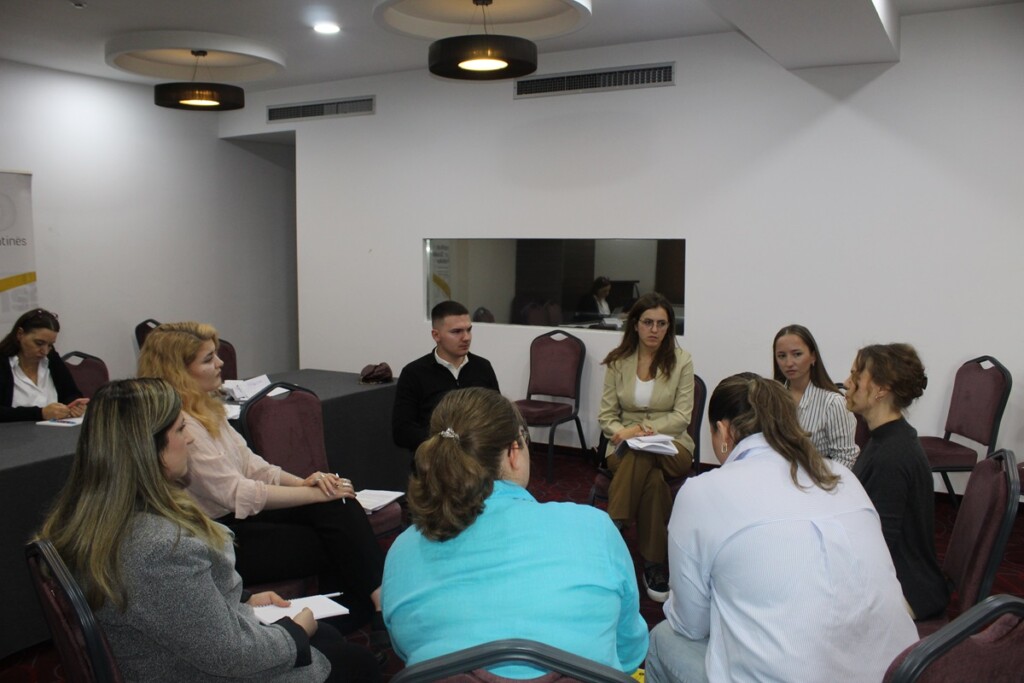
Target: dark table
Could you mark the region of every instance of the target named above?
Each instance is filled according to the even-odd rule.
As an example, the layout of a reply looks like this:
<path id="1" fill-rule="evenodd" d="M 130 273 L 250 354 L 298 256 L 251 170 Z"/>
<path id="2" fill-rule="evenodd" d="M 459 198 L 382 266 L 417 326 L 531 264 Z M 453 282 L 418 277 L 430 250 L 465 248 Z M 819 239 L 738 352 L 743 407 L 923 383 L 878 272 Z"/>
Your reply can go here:
<path id="1" fill-rule="evenodd" d="M 50 504 L 67 478 L 81 427 L 55 427 L 39 426 L 32 422 L 0 423 L 0 584 L 2 588 L 4 617 L 0 621 L 0 659 L 49 638 L 49 632 L 45 624 L 25 563 L 24 546 L 41 524 Z"/>
<path id="2" fill-rule="evenodd" d="M 0 659 L 50 638 L 31 584 L 24 558 L 24 545 L 41 524 L 51 502 L 67 477 L 81 427 L 45 427 L 30 423 L 0 423 L 0 584 L 2 588 L 4 617 L 0 619 Z M 324 416 L 325 443 L 331 468 L 353 481 L 357 488 L 406 490 L 410 467 L 411 454 L 393 443 L 391 436 L 391 415 L 396 385 L 360 385 L 357 374 L 318 370 L 300 370 L 270 375 L 272 380 L 289 382 L 313 390 L 321 399 Z"/>

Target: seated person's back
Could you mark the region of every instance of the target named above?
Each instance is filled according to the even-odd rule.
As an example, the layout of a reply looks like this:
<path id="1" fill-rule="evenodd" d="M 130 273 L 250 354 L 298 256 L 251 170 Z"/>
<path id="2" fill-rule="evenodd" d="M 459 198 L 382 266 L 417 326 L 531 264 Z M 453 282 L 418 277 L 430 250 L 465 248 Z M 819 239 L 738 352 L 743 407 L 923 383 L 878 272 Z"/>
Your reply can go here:
<path id="1" fill-rule="evenodd" d="M 409 501 L 415 526 L 402 534 L 387 555 L 383 592 L 384 613 L 395 651 L 410 664 L 497 639 L 528 637 L 625 671 L 634 671 L 644 658 L 647 642 L 646 624 L 639 614 L 639 600 L 632 560 L 618 531 L 602 511 L 569 503 L 538 504 L 525 488 L 529 475 L 529 453 L 519 417 L 511 403 L 493 391 L 476 388 L 450 392 L 439 405 L 431 421 L 431 436 L 417 452 L 418 473 L 410 484 Z M 527 666 L 503 666 L 494 670 L 498 675 L 529 679 L 541 673 Z"/>

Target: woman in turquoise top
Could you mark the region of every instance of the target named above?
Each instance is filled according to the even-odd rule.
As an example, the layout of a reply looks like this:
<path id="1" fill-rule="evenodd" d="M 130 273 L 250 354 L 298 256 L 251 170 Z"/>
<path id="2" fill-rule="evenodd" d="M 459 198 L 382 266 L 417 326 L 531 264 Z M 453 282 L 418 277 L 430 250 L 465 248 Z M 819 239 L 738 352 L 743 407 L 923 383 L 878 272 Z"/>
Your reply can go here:
<path id="1" fill-rule="evenodd" d="M 647 628 L 639 613 L 639 598 L 633 563 L 621 536 L 604 511 L 571 503 L 538 503 L 526 489 L 531 465 L 525 427 L 514 405 L 495 391 L 472 387 L 448 393 L 432 414 L 429 437 L 416 452 L 417 473 L 410 482 L 408 499 L 414 527 L 403 532 L 387 554 L 382 591 L 383 613 L 395 651 L 408 665 L 497 639 L 524 638 L 543 642 L 629 673 L 643 662 L 648 642 Z M 525 664 L 493 668 L 493 674 L 514 678 L 535 678 L 543 673 Z"/>

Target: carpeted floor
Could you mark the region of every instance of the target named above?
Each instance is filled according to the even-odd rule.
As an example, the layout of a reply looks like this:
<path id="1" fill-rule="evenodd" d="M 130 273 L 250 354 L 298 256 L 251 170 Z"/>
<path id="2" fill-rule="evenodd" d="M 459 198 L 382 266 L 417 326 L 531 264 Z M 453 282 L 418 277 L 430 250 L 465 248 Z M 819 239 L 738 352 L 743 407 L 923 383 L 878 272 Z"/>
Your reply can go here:
<path id="1" fill-rule="evenodd" d="M 554 481 L 550 484 L 545 481 L 546 463 L 546 450 L 542 444 L 537 444 L 532 464 L 533 478 L 529 487 L 532 494 L 540 501 L 568 501 L 587 503 L 596 468 L 592 462 L 586 462 L 577 454 L 559 454 L 555 456 Z M 52 645 L 44 643 L 0 661 L 0 683 L 64 683 L 61 666 Z M 1024 507 L 1023 505 L 1009 541 L 1005 556 L 996 577 L 992 593 L 1004 593 L 1024 597 Z M 948 541 L 956 514 L 944 495 L 936 495 L 936 547 L 940 549 L 940 560 Z M 661 605 L 648 599 L 641 588 L 641 613 L 651 627 L 663 619 Z M 401 669 L 402 663 L 393 654 L 384 670 L 385 680 Z M 368 634 L 364 631 L 351 634 L 350 641 L 368 645 Z M 635 557 L 633 530 L 627 530 L 624 536 Z M 385 548 L 390 547 L 393 538 L 381 540 Z"/>

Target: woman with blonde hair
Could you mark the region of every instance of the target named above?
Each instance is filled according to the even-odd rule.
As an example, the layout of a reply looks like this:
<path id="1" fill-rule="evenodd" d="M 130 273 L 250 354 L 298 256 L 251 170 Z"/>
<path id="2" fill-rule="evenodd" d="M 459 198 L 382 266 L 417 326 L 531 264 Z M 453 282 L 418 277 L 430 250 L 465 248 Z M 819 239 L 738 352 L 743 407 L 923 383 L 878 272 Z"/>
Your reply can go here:
<path id="1" fill-rule="evenodd" d="M 667 619 L 652 630 L 645 675 L 653 683 L 672 681 L 880 681 L 893 658 L 917 639 L 917 631 L 905 607 L 875 509 L 855 476 L 849 470 L 821 457 L 798 422 L 795 404 L 782 385 L 749 372 L 722 380 L 710 398 L 708 414 L 713 450 L 723 466 L 689 481 L 676 499 L 669 527 L 669 561 L 671 565 L 671 595 L 664 608 Z"/>
<path id="2" fill-rule="evenodd" d="M 638 549 L 645 562 L 643 579 L 649 598 L 663 603 L 668 598 L 667 525 L 673 501 L 667 480 L 687 475 L 692 465 L 694 442 L 687 432 L 694 402 L 694 374 L 692 358 L 676 342 L 674 309 L 666 297 L 652 292 L 637 300 L 628 314 L 621 343 L 605 357 L 603 364 L 607 366 L 598 421 L 610 444 L 605 458 L 613 475 L 609 488 L 608 515 L 622 528 L 636 521 Z M 629 449 L 624 441 L 658 433 L 671 436 L 678 452 L 674 457 Z"/>
<path id="3" fill-rule="evenodd" d="M 849 410 L 863 417 L 870 431 L 870 437 L 853 469 L 875 506 L 881 519 L 882 528 L 906 599 L 916 619 L 931 619 L 947 610 L 949 598 L 949 587 L 938 562 L 934 542 L 934 486 L 931 468 L 914 428 L 904 418 L 905 409 L 923 393 L 928 384 L 925 369 L 915 349 L 907 344 L 868 345 L 858 351 L 846 383 L 847 391 L 846 400 Z"/>
<path id="4" fill-rule="evenodd" d="M 514 405 L 492 389 L 468 388 L 447 393 L 432 414 L 428 438 L 416 451 L 416 470 L 407 495 L 414 525 L 401 534 L 388 553 L 383 587 L 384 613 L 396 653 L 411 664 L 500 638 L 525 638 L 539 641 L 632 673 L 643 660 L 647 645 L 647 628 L 639 612 L 639 600 L 633 564 L 621 536 L 603 511 L 570 503 L 538 503 L 526 489 L 531 465 L 526 428 Z M 535 678 L 543 673 L 527 665 L 494 668 L 494 674 L 515 678 Z"/>
<path id="5" fill-rule="evenodd" d="M 205 515 L 177 483 L 188 473 L 188 442 L 179 397 L 167 383 L 154 379 L 112 381 L 98 391 L 85 418 L 69 476 L 39 534 L 51 541 L 75 576 L 104 630 L 125 680 L 210 681 L 266 680 L 271 681 L 377 680 L 379 676 L 374 659 L 367 650 L 349 644 L 329 626 L 317 624 L 308 609 L 270 625 L 260 624 L 251 606 L 287 603 L 274 593 L 248 594 L 233 567 L 231 532 Z"/>
<path id="6" fill-rule="evenodd" d="M 236 569 L 250 585 L 319 574 L 321 592 L 342 591 L 351 616 L 337 621 L 344 628 L 357 628 L 372 619 L 375 645 L 387 645 L 380 612 L 380 586 L 384 558 L 360 504 L 343 505 L 345 500 L 356 496 L 351 481 L 330 473 L 314 473 L 304 479 L 272 465 L 250 450 L 241 436 L 227 422 L 225 408 L 215 394 L 222 383 L 217 331 L 211 325 L 194 322 L 162 324 L 149 333 L 139 355 L 139 376 L 164 378 L 181 396 L 186 430 L 190 438 L 188 492 L 206 514 L 227 526 L 236 534 L 237 547 Z"/>

